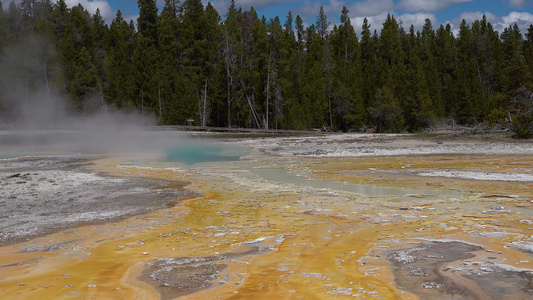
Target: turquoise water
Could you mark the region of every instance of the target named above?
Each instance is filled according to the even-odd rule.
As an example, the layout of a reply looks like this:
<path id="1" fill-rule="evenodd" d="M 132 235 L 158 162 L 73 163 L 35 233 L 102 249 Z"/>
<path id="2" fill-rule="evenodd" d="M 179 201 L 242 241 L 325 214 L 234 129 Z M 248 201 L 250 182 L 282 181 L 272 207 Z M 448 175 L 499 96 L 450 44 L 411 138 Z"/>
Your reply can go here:
<path id="1" fill-rule="evenodd" d="M 398 196 L 413 200 L 412 196 L 421 196 L 427 199 L 438 197 L 459 198 L 463 196 L 463 192 L 453 191 L 442 191 L 420 190 L 416 190 L 383 186 L 379 185 L 351 183 L 320 179 L 321 180 L 310 180 L 302 176 L 299 176 L 285 169 L 255 168 L 251 168 L 250 171 L 255 174 L 269 181 L 274 182 L 287 183 L 302 186 L 307 186 L 320 189 L 325 189 L 335 191 L 345 191 L 359 194 L 363 194 L 373 196 Z"/>
<path id="2" fill-rule="evenodd" d="M 57 153 L 47 152 L 35 152 L 25 151 L 23 152 L 0 152 L 0 159 L 11 159 L 27 157 L 36 157 L 51 156 L 55 156 L 66 155 L 66 153 L 62 153 L 56 152 Z"/>
<path id="3" fill-rule="evenodd" d="M 178 145 L 171 147 L 166 150 L 166 162 L 179 162 L 191 165 L 193 164 L 209 162 L 234 161 L 238 161 L 243 156 L 247 155 L 248 151 L 242 148 L 232 147 L 220 144 L 202 143 L 189 143 L 182 145 Z"/>

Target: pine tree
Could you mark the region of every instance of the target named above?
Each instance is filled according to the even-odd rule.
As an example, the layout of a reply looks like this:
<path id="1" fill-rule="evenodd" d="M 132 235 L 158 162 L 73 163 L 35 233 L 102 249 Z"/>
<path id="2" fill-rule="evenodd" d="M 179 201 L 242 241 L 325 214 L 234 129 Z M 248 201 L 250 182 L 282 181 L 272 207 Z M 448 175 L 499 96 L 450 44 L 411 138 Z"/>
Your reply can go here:
<path id="1" fill-rule="evenodd" d="M 158 112 L 160 124 L 183 124 L 184 118 L 182 115 L 183 108 L 180 101 L 180 96 L 184 94 L 183 90 L 186 83 L 180 71 L 183 68 L 181 60 L 181 55 L 182 49 L 179 41 L 181 30 L 180 26 L 181 8 L 179 1 L 173 0 L 166 0 L 165 4 L 159 17 L 159 42 L 158 40 L 161 65 L 159 71 L 158 98 Z"/>
<path id="2" fill-rule="evenodd" d="M 145 43 L 149 46 L 157 44 L 158 39 L 157 16 L 158 11 L 155 0 L 138 0 L 139 16 L 137 22 L 138 31 Z"/>
<path id="3" fill-rule="evenodd" d="M 157 10 L 155 0 L 138 0 L 139 14 L 139 18 L 137 19 L 138 37 L 133 56 L 136 64 L 135 75 L 137 89 L 137 93 L 134 97 L 136 105 L 141 111 L 143 122 L 146 114 L 157 111 L 159 102 L 158 99 L 159 73 L 158 42 Z"/>
<path id="4" fill-rule="evenodd" d="M 224 23 L 224 41 L 223 47 L 226 88 L 226 104 L 227 118 L 226 125 L 231 128 L 232 124 L 231 114 L 232 110 L 232 103 L 235 98 L 233 94 L 233 87 L 235 83 L 233 79 L 236 66 L 237 54 L 237 41 L 240 40 L 238 32 L 237 25 L 239 15 L 239 11 L 236 9 L 234 0 L 232 0 Z"/>
<path id="5" fill-rule="evenodd" d="M 0 1 L 0 55 L 1 55 L 7 41 L 7 30 L 8 30 L 7 26 L 7 22 L 4 10 L 2 6 L 2 4 Z"/>
<path id="6" fill-rule="evenodd" d="M 266 37 L 266 25 L 258 19 L 256 12 L 252 9 L 249 11 L 243 12 L 240 17 L 240 41 L 237 48 L 236 55 L 237 59 L 235 80 L 237 88 L 236 95 L 241 101 L 237 102 L 234 107 L 238 117 L 237 122 L 242 126 L 257 128 L 265 128 L 265 121 L 262 111 L 262 105 L 259 95 L 266 89 L 261 88 L 263 80 L 261 80 L 261 70 L 268 52 L 265 52 L 262 59 L 257 50 L 256 40 L 261 38 L 261 36 Z M 260 51 L 264 51 L 265 47 Z"/>
<path id="7" fill-rule="evenodd" d="M 381 31 L 379 40 L 380 42 L 379 46 L 381 57 L 379 57 L 383 60 L 382 67 L 383 68 L 387 69 L 391 68 L 400 61 L 401 45 L 398 32 L 399 32 L 399 26 L 395 18 L 389 14 L 388 14 Z"/>
<path id="8" fill-rule="evenodd" d="M 222 94 L 224 85 L 220 83 L 223 77 L 220 71 L 223 64 L 222 61 L 222 56 L 221 45 L 223 45 L 222 32 L 222 27 L 219 25 L 221 20 L 219 14 L 209 2 L 205 9 L 204 19 L 203 22 L 205 25 L 205 31 L 204 35 L 207 42 L 206 51 L 206 60 L 204 68 L 204 75 L 207 83 L 204 84 L 203 97 L 204 101 L 201 107 L 201 118 L 203 121 L 205 126 L 209 124 L 209 114 L 212 120 L 216 120 L 219 125 L 220 123 L 220 119 L 217 115 L 220 108 L 222 111 L 223 103 L 219 100 L 224 98 Z"/>
<path id="9" fill-rule="evenodd" d="M 305 129 L 318 128 L 329 126 L 330 122 L 329 116 L 330 102 L 328 98 L 329 93 L 327 84 L 329 83 L 327 77 L 329 72 L 328 57 L 326 42 L 318 33 L 314 24 L 307 28 L 306 39 L 306 46 L 307 52 L 305 56 L 305 61 L 302 79 L 302 96 L 303 124 Z"/>
<path id="10" fill-rule="evenodd" d="M 445 105 L 440 93 L 442 89 L 442 84 L 439 78 L 438 73 L 436 59 L 435 57 L 437 52 L 442 50 L 437 47 L 436 40 L 436 35 L 430 19 L 426 19 L 425 24 L 421 33 L 420 49 L 418 55 L 421 61 L 421 67 L 423 71 L 422 75 L 426 82 L 427 96 L 432 104 L 431 113 L 426 113 L 427 117 L 425 122 L 421 122 L 422 127 L 426 127 L 432 125 L 434 117 L 443 118 L 445 117 Z"/>
<path id="11" fill-rule="evenodd" d="M 320 8 L 319 14 L 317 17 L 316 25 L 317 33 L 319 39 L 318 41 L 322 46 L 322 55 L 320 59 L 322 64 L 322 70 L 323 76 L 325 83 L 326 88 L 325 95 L 325 99 L 327 103 L 328 111 L 328 117 L 329 121 L 328 124 L 331 129 L 333 126 L 332 104 L 331 91 L 331 72 L 332 68 L 330 48 L 329 45 L 329 35 L 328 28 L 330 23 L 327 21 L 327 17 L 324 12 L 323 5 Z"/>
<path id="12" fill-rule="evenodd" d="M 476 63 L 477 73 L 482 99 L 482 115 L 485 116 L 494 109 L 498 109 L 498 105 L 491 93 L 496 89 L 496 79 L 499 73 L 500 57 L 499 52 L 500 44 L 498 34 L 487 21 L 485 14 L 481 20 L 477 20 L 472 24 L 472 28 L 474 47 L 474 58 Z"/>
<path id="13" fill-rule="evenodd" d="M 339 27 L 335 26 L 333 31 L 330 36 L 331 42 L 334 69 L 332 87 L 334 108 L 333 106 L 335 127 L 344 130 L 359 128 L 364 124 L 365 110 L 361 95 L 360 80 L 360 58 L 358 41 L 353 27 L 350 22 L 349 14 L 348 8 L 344 7 L 341 14 L 341 23 Z"/>
<path id="14" fill-rule="evenodd" d="M 457 100 L 454 114 L 460 123 L 467 124 L 473 124 L 480 121 L 482 110 L 482 100 L 481 87 L 479 83 L 479 79 L 477 72 L 476 62 L 474 58 L 473 35 L 470 28 L 463 18 L 459 31 L 459 35 L 457 41 L 457 63 L 459 67 L 456 69 L 457 77 L 457 92 L 456 96 Z"/>
<path id="15" fill-rule="evenodd" d="M 201 94 L 204 89 L 205 77 L 205 64 L 208 59 L 207 52 L 208 40 L 207 42 L 204 15 L 204 8 L 201 0 L 185 0 L 182 5 L 183 9 L 182 34 L 180 39 L 180 43 L 182 51 L 180 56 L 183 63 L 183 74 L 187 81 L 186 90 L 181 100 L 184 108 L 185 118 L 198 120 L 200 116 L 195 114 L 200 112 L 196 109 L 201 101 Z"/>
<path id="16" fill-rule="evenodd" d="M 455 102 L 456 74 L 455 70 L 457 66 L 455 59 L 456 57 L 455 39 L 449 24 L 445 26 L 441 24 L 436 33 L 436 42 L 435 59 L 436 67 L 440 82 L 441 88 L 439 92 L 441 100 L 444 106 L 444 117 L 452 116 L 454 109 Z"/>
<path id="17" fill-rule="evenodd" d="M 431 85 L 435 79 L 433 75 L 428 73 L 435 70 L 433 66 L 432 58 L 430 50 L 432 36 L 430 27 L 430 23 L 426 21 L 426 25 L 419 39 L 412 48 L 409 54 L 410 60 L 409 71 L 411 80 L 408 84 L 413 95 L 414 100 L 412 110 L 409 116 L 411 119 L 408 125 L 408 130 L 413 132 L 421 130 L 433 124 L 436 110 L 433 104 L 433 100 L 431 96 Z"/>
<path id="18" fill-rule="evenodd" d="M 323 6 L 321 6 L 320 9 L 319 14 L 316 19 L 316 26 L 317 32 L 320 38 L 322 39 L 326 39 L 328 32 L 328 28 L 330 24 L 327 20 L 327 16 L 324 11 Z"/>
<path id="19" fill-rule="evenodd" d="M 305 30 L 302 18 L 297 14 L 294 24 L 294 36 L 287 36 L 286 44 L 287 50 L 290 54 L 286 57 L 289 61 L 289 63 L 285 65 L 290 69 L 287 70 L 285 80 L 287 81 L 286 86 L 291 86 L 289 95 L 284 96 L 288 99 L 287 104 L 288 108 L 285 114 L 286 116 L 284 122 L 289 129 L 305 129 L 303 113 L 303 94 L 302 92 L 305 60 Z"/>
<path id="20" fill-rule="evenodd" d="M 514 99 L 516 95 L 520 92 L 521 87 L 527 84 L 532 79 L 524 59 L 523 50 L 523 38 L 517 23 L 504 29 L 501 35 L 502 45 L 504 54 L 503 61 L 504 66 L 502 70 L 501 77 L 502 90 L 509 99 Z"/>
<path id="21" fill-rule="evenodd" d="M 107 55 L 104 63 L 105 77 L 107 81 L 104 85 L 104 90 L 106 102 L 123 109 L 134 109 L 134 100 L 137 93 L 135 78 L 131 75 L 135 74 L 135 68 L 132 57 L 134 52 L 135 34 L 134 28 L 123 19 L 121 11 L 119 9 L 111 23 L 108 36 L 106 41 Z"/>
<path id="22" fill-rule="evenodd" d="M 278 83 L 273 90 L 275 99 L 281 99 L 283 102 L 281 106 L 282 111 L 278 113 L 278 118 L 276 118 L 276 128 L 287 129 L 295 129 L 299 126 L 296 121 L 297 117 L 294 117 L 297 112 L 298 100 L 298 79 L 297 75 L 300 62 L 300 58 L 298 54 L 298 47 L 296 37 L 296 28 L 293 23 L 295 23 L 292 13 L 288 13 L 284 25 L 284 29 L 281 35 L 279 46 L 278 60 L 278 71 L 275 79 Z"/>
<path id="23" fill-rule="evenodd" d="M 375 96 L 377 92 L 377 88 L 376 83 L 377 79 L 376 74 L 376 48 L 372 39 L 370 29 L 370 25 L 365 17 L 362 27 L 360 47 L 361 47 L 361 61 L 362 83 L 362 88 L 361 92 L 366 108 L 373 107 Z M 369 124 L 369 120 L 368 118 L 364 124 Z"/>
<path id="24" fill-rule="evenodd" d="M 74 76 L 72 80 L 72 84 L 70 88 L 70 94 L 72 98 L 81 100 L 76 103 L 79 105 L 83 106 L 77 109 L 83 109 L 83 111 L 93 112 L 98 110 L 102 104 L 97 101 L 101 99 L 97 99 L 93 98 L 98 91 L 97 89 L 98 79 L 97 69 L 94 64 L 92 56 L 89 50 L 83 45 L 79 50 L 75 62 Z"/>
<path id="25" fill-rule="evenodd" d="M 6 20 L 7 18 L 9 37 L 6 39 L 11 42 L 19 41 L 24 34 L 24 26 L 25 28 L 24 22 L 20 8 L 17 5 L 14 0 L 12 0 L 9 5 L 6 14 Z"/>
<path id="26" fill-rule="evenodd" d="M 524 42 L 524 57 L 526 62 L 529 69 L 529 73 L 533 75 L 533 24 L 532 24 L 528 27 L 528 31 L 525 35 L 526 38 Z"/>
<path id="27" fill-rule="evenodd" d="M 401 114 L 400 104 L 389 87 L 386 85 L 381 88 L 377 90 L 376 99 L 375 104 L 369 109 L 371 114 L 377 121 L 378 132 L 399 132 L 403 131 L 403 118 Z"/>
<path id="28" fill-rule="evenodd" d="M 107 38 L 108 32 L 108 27 L 106 26 L 98 8 L 92 18 L 93 38 L 94 39 L 93 46 L 93 55 L 92 53 L 93 60 L 97 73 L 97 79 L 98 77 L 96 92 L 98 98 L 102 104 L 107 104 L 105 100 L 104 93 L 104 84 L 107 79 L 105 78 L 106 74 L 104 69 L 104 65 L 107 55 L 105 42 Z"/>
<path id="29" fill-rule="evenodd" d="M 289 11 L 287 14 L 285 23 L 284 24 L 284 28 L 287 34 L 292 37 L 294 33 L 293 28 L 293 16 L 292 11 Z"/>

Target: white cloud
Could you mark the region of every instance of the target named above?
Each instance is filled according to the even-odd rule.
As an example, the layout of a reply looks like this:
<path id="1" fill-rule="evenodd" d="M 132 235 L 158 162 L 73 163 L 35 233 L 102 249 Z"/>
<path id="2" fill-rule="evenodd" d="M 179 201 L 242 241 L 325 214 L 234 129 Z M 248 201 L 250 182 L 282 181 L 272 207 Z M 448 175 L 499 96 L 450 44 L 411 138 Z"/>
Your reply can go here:
<path id="1" fill-rule="evenodd" d="M 234 4 L 238 7 L 249 8 L 253 6 L 254 8 L 259 7 L 281 3 L 294 2 L 294 0 L 293 1 L 281 0 L 236 0 Z M 230 1 L 226 1 L 224 2 L 228 2 L 228 6 L 229 8 Z"/>
<path id="2" fill-rule="evenodd" d="M 378 30 L 378 34 L 381 31 L 382 25 L 386 19 L 389 12 L 384 12 L 382 13 L 374 16 L 370 16 L 366 17 L 368 19 L 368 23 L 370 26 L 370 30 L 373 35 L 374 30 Z M 362 29 L 363 22 L 365 17 L 356 17 L 351 19 L 351 22 L 357 34 L 360 35 L 360 33 Z"/>
<path id="3" fill-rule="evenodd" d="M 505 1 L 509 2 L 510 7 L 515 8 L 521 8 L 525 5 L 526 1 L 524 0 L 507 0 Z"/>
<path id="4" fill-rule="evenodd" d="M 457 34 L 461 23 L 463 18 L 470 25 L 476 20 L 481 20 L 484 13 L 486 15 L 487 21 L 491 23 L 494 29 L 500 33 L 506 28 L 516 23 L 519 27 L 522 34 L 526 33 L 529 25 L 533 23 L 533 14 L 526 12 L 512 12 L 506 16 L 500 17 L 490 12 L 483 12 L 480 11 L 476 12 L 466 12 L 462 13 L 459 17 L 455 18 L 448 22 L 452 27 L 455 34 Z"/>
<path id="5" fill-rule="evenodd" d="M 329 5 L 324 7 L 325 12 L 328 13 L 333 13 L 340 14 L 342 10 L 343 6 L 347 6 L 344 1 L 331 0 L 330 1 Z"/>
<path id="6" fill-rule="evenodd" d="M 501 18 L 497 16 L 490 12 L 475 11 L 477 12 L 464 12 L 460 15 L 450 21 L 445 22 L 449 23 L 455 36 L 457 36 L 459 32 L 460 25 L 463 19 L 464 19 L 469 26 L 476 20 L 481 20 L 484 14 L 486 17 L 488 22 L 492 24 L 494 29 L 501 32 L 500 28 Z"/>
<path id="7" fill-rule="evenodd" d="M 512 12 L 507 16 L 505 16 L 501 18 L 501 23 L 499 24 L 501 29 L 499 30 L 503 30 L 503 28 L 507 27 L 516 23 L 519 27 L 521 31 L 523 34 L 527 32 L 527 27 L 528 29 L 529 25 L 533 23 L 533 14 L 526 12 Z"/>
<path id="8" fill-rule="evenodd" d="M 258 9 L 265 6 L 278 4 L 281 3 L 294 2 L 297 0 L 236 0 L 235 5 L 237 9 L 241 8 L 245 11 L 251 9 L 249 8 L 254 7 L 254 9 Z M 227 13 L 231 3 L 231 1 L 227 0 L 213 0 L 215 1 L 210 1 L 213 7 L 218 11 L 221 16 L 225 16 Z M 203 0 L 204 8 L 207 4 L 208 0 Z M 280 12 L 279 16 L 282 17 L 283 12 Z M 156 0 L 159 1 L 163 1 L 164 4 L 164 0 Z"/>
<path id="9" fill-rule="evenodd" d="M 211 1 L 212 6 L 216 9 L 221 17 L 225 16 L 228 10 L 230 3 L 227 1 L 217 0 L 219 1 Z M 206 4 L 204 0 L 204 7 L 205 5 Z"/>
<path id="10" fill-rule="evenodd" d="M 305 1 L 304 1 L 303 5 L 299 7 L 296 11 L 298 14 L 302 14 L 304 16 L 314 16 L 318 15 L 319 11 L 320 11 L 321 3 L 317 1 L 316 2 L 312 2 L 308 0 L 307 0 Z M 326 11 L 327 7 L 324 7 L 326 13 Z"/>
<path id="11" fill-rule="evenodd" d="M 481 20 L 484 14 L 486 17 L 488 22 L 493 23 L 491 24 L 497 23 L 501 21 L 501 18 L 500 18 L 493 14 L 489 12 L 484 12 L 478 11 L 476 12 L 464 12 L 459 16 L 458 17 L 453 19 L 450 23 L 459 26 L 463 19 L 468 23 L 466 24 L 470 24 L 477 20 Z"/>
<path id="12" fill-rule="evenodd" d="M 11 1 L 12 0 L 0 0 L 0 1 L 2 4 L 2 8 L 5 10 L 7 10 Z M 17 4 L 21 2 L 20 0 L 16 0 L 15 3 L 17 3 Z"/>
<path id="13" fill-rule="evenodd" d="M 322 5 L 326 14 L 335 14 L 337 15 L 341 13 L 343 6 L 346 6 L 350 12 L 350 15 L 355 16 L 376 16 L 393 9 L 394 5 L 393 0 L 367 0 L 355 3 L 348 3 L 344 1 L 332 0 L 326 5 L 320 3 L 320 1 L 313 1 L 307 0 L 303 1 L 299 1 L 303 4 L 297 9 L 297 13 L 301 13 L 302 15 L 313 16 L 317 16 Z"/>
<path id="14" fill-rule="evenodd" d="M 383 12 L 387 12 L 392 10 L 394 6 L 393 0 L 365 0 L 367 1 L 358 2 L 350 5 L 349 7 L 350 11 L 357 16 L 374 16 L 382 14 Z"/>
<path id="15" fill-rule="evenodd" d="M 422 11 L 429 12 L 436 11 L 440 9 L 445 8 L 453 4 L 469 2 L 473 0 L 402 0 L 398 5 L 399 8 L 409 11 L 416 12 Z"/>
<path id="16" fill-rule="evenodd" d="M 107 1 L 101 0 L 95 0 L 91 1 L 87 0 L 65 0 L 67 7 L 71 8 L 80 4 L 89 12 L 93 15 L 99 7 L 100 13 L 103 19 L 107 21 L 111 21 L 114 17 L 113 11 L 110 5 Z"/>
<path id="17" fill-rule="evenodd" d="M 131 20 L 132 21 L 134 22 L 135 25 L 137 22 L 137 20 L 139 17 L 138 13 L 137 15 L 122 14 L 124 15 L 122 16 L 125 21 L 129 24 Z"/>
<path id="18" fill-rule="evenodd" d="M 425 19 L 430 19 L 435 30 L 437 20 L 435 15 L 426 13 L 416 13 L 412 14 L 406 13 L 407 14 L 396 15 L 392 12 L 390 12 L 401 26 L 403 27 L 406 32 L 408 32 L 411 25 L 415 26 L 414 27 L 415 31 L 421 31 L 425 23 Z M 371 26 L 372 35 L 375 29 L 380 32 L 389 12 L 384 12 L 378 15 L 367 17 L 368 22 Z M 359 36 L 362 28 L 364 17 L 356 17 L 351 19 L 353 25 Z"/>
<path id="19" fill-rule="evenodd" d="M 408 13 L 397 16 L 396 19 L 401 21 L 402 25 L 407 32 L 412 24 L 413 25 L 416 32 L 417 31 L 421 31 L 425 23 L 426 19 L 430 19 L 432 23 L 434 31 L 436 29 L 436 25 L 437 19 L 434 14 L 423 13 L 419 13 L 409 14 Z"/>

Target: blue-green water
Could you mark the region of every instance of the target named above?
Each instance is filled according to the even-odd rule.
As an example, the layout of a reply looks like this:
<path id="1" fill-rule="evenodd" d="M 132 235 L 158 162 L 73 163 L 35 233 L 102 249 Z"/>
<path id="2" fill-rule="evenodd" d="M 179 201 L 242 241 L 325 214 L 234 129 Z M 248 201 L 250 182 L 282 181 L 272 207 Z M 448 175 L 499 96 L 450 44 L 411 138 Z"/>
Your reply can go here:
<path id="1" fill-rule="evenodd" d="M 26 151 L 22 152 L 0 152 L 0 159 L 13 159 L 27 157 L 39 157 L 50 156 L 67 155 L 67 153 L 62 153 L 58 152 L 54 153 L 50 152 L 33 152 Z"/>
<path id="2" fill-rule="evenodd" d="M 455 190 L 449 191 L 415 190 L 404 188 L 399 188 L 368 184 L 360 184 L 321 179 L 319 180 L 310 180 L 305 177 L 297 175 L 285 169 L 255 168 L 251 168 L 249 171 L 271 182 L 276 182 L 292 184 L 300 186 L 307 186 L 320 189 L 325 189 L 335 191 L 343 191 L 374 196 L 397 196 L 412 200 L 414 195 L 416 197 L 421 196 L 428 199 L 433 199 L 437 197 L 459 198 L 463 197 L 463 193 Z"/>
<path id="3" fill-rule="evenodd" d="M 177 145 L 166 149 L 166 161 L 171 162 L 179 162 L 192 165 L 192 164 L 210 162 L 233 161 L 238 161 L 243 156 L 247 155 L 249 153 L 246 149 L 218 144 L 202 143 L 186 143 L 188 144 Z"/>

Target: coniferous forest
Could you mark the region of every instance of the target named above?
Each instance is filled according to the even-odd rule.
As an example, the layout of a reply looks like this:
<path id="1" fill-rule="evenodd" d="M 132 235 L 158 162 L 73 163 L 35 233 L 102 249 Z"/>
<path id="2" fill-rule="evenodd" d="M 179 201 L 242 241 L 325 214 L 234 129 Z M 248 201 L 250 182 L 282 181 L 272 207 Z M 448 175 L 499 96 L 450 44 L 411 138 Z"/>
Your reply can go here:
<path id="1" fill-rule="evenodd" d="M 456 35 L 449 24 L 436 26 L 428 19 L 420 32 L 412 26 L 405 27 L 390 14 L 383 24 L 369 24 L 366 20 L 361 28 L 354 28 L 350 22 L 350 12 L 344 7 L 339 20 L 330 20 L 321 8 L 317 13 L 316 22 L 306 27 L 301 17 L 290 12 L 285 16 L 268 19 L 258 16 L 254 10 L 244 11 L 232 4 L 225 15 L 220 15 L 209 2 L 205 8 L 201 0 L 166 0 L 164 7 L 159 11 L 154 0 L 138 0 L 139 16 L 136 22 L 127 22 L 119 11 L 108 25 L 98 11 L 93 15 L 80 5 L 68 9 L 64 0 L 53 3 L 49 0 L 24 0 L 0 9 L 0 31 L 1 73 L 10 77 L 0 87 L 0 116 L 10 116 L 12 103 L 23 101 L 30 94 L 51 92 L 66 95 L 72 113 L 87 114 L 102 107 L 154 114 L 161 125 L 184 125 L 191 118 L 197 126 L 240 127 L 271 129 L 309 129 L 326 127 L 335 130 L 349 131 L 371 126 L 379 132 L 415 132 L 446 121 L 464 125 L 484 124 L 505 126 L 512 124 L 516 132 L 523 131 L 526 137 L 531 134 L 533 71 L 533 25 L 524 33 L 514 24 L 498 33 L 485 18 L 469 24 L 463 20 Z"/>

